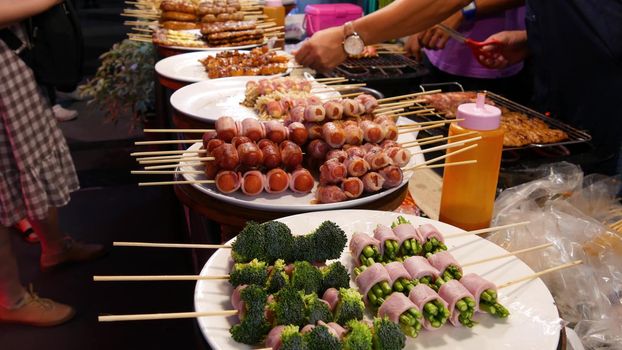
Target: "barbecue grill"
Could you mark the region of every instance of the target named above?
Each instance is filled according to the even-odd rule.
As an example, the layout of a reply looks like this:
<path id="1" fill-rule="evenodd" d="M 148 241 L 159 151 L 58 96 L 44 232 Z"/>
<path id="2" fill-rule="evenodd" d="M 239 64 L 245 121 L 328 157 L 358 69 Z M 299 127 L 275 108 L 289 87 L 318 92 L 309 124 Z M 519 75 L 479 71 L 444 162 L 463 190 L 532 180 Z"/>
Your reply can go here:
<path id="1" fill-rule="evenodd" d="M 420 78 L 430 73 L 424 66 L 413 60 L 403 55 L 397 54 L 382 54 L 377 57 L 361 58 L 349 58 L 332 71 L 326 74 L 328 76 L 342 76 L 350 80 L 370 82 L 376 81 L 400 79 Z"/>

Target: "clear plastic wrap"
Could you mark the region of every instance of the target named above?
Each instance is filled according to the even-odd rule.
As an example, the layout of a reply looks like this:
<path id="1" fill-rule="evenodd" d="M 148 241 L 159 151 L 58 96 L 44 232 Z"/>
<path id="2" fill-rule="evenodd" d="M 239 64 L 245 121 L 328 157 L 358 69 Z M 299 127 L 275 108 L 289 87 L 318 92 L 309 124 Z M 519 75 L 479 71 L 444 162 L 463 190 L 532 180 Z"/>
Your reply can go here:
<path id="1" fill-rule="evenodd" d="M 544 177 L 502 192 L 496 201 L 493 225 L 500 225 L 529 220 L 531 224 L 493 233 L 487 238 L 509 250 L 514 250 L 531 247 L 548 242 L 555 244 L 546 250 L 524 254 L 520 258 L 537 271 L 582 258 L 585 264 L 542 277 L 553 295 L 563 319 L 574 326 L 586 349 L 622 349 L 622 302 L 622 236 L 608 226 L 620 220 L 620 206 L 615 197 L 621 184 L 619 178 L 610 178 L 597 175 L 584 176 L 579 167 L 568 163 L 558 163 L 543 168 Z"/>

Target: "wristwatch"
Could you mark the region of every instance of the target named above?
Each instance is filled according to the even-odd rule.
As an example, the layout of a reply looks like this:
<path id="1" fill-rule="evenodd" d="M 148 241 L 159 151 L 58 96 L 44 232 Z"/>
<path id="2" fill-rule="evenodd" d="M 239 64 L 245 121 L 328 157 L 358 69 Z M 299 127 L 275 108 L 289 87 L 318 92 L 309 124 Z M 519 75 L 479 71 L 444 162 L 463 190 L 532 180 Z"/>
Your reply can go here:
<path id="1" fill-rule="evenodd" d="M 342 44 L 345 52 L 349 56 L 356 56 L 362 54 L 365 47 L 365 44 L 362 39 L 357 32 L 354 31 L 353 25 L 351 21 L 349 21 L 344 24 L 344 39 Z"/>

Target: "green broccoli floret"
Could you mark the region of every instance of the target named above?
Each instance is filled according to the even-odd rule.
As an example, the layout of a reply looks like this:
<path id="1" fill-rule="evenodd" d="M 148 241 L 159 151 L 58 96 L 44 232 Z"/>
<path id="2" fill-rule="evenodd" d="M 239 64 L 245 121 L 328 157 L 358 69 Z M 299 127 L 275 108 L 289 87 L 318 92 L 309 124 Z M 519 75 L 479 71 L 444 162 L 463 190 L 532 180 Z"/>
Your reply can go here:
<path id="1" fill-rule="evenodd" d="M 401 330 L 399 325 L 392 322 L 386 318 L 375 318 L 373 324 L 374 325 L 373 332 L 373 348 L 376 350 L 399 350 L 404 348 L 405 346 L 406 337 Z"/>
<path id="2" fill-rule="evenodd" d="M 260 261 L 256 259 L 254 259 L 248 263 L 236 263 L 231 270 L 229 280 L 234 287 L 245 284 L 253 284 L 262 286 L 265 285 L 268 277 L 268 267 L 265 262 Z"/>
<path id="3" fill-rule="evenodd" d="M 332 334 L 330 332 L 327 326 L 319 325 L 315 327 L 314 326 L 313 330 L 305 335 L 309 350 L 338 350 L 342 349 L 342 347 L 339 339 Z"/>
<path id="4" fill-rule="evenodd" d="M 265 318 L 264 312 L 267 298 L 267 293 L 261 287 L 254 285 L 249 285 L 241 291 L 240 296 L 244 302 L 245 308 L 245 315 L 240 324 L 234 325 L 230 330 L 233 339 L 238 342 L 251 345 L 261 343 L 270 330 L 270 325 Z"/>
<path id="5" fill-rule="evenodd" d="M 264 231 L 261 225 L 253 221 L 249 221 L 244 228 L 240 231 L 232 245 L 232 256 L 235 262 L 244 263 L 256 259 L 266 261 L 265 238 Z"/>
<path id="6" fill-rule="evenodd" d="M 291 284 L 294 289 L 302 291 L 306 294 L 313 293 L 317 293 L 322 287 L 322 274 L 319 269 L 315 267 L 306 261 L 297 261 L 294 263 L 294 267 L 291 278 Z"/>
<path id="7" fill-rule="evenodd" d="M 334 311 L 334 321 L 340 324 L 345 324 L 351 320 L 360 320 L 363 318 L 363 314 L 365 307 L 362 296 L 357 290 L 350 288 L 349 289 L 343 288 L 339 288 L 339 300 Z"/>
<path id="8" fill-rule="evenodd" d="M 274 221 L 268 221 L 262 225 L 264 233 L 266 261 L 271 264 L 278 259 L 282 259 L 286 261 L 292 261 L 292 257 L 294 254 L 293 250 L 294 246 L 294 239 L 288 226 L 280 222 Z"/>
<path id="9" fill-rule="evenodd" d="M 323 261 L 331 259 L 338 259 L 345 247 L 347 242 L 347 237 L 344 231 L 335 223 L 331 221 L 324 221 L 312 234 L 315 257 L 314 261 Z"/>
<path id="10" fill-rule="evenodd" d="M 306 311 L 302 293 L 291 287 L 285 287 L 275 294 L 274 295 L 274 301 L 269 306 L 270 310 L 274 313 L 274 325 L 297 325 L 301 326 L 305 324 L 306 316 Z"/>
<path id="11" fill-rule="evenodd" d="M 298 236 L 294 236 L 294 246 L 292 260 L 295 261 L 315 261 L 315 258 L 313 238 L 311 234 L 306 235 Z"/>
<path id="12" fill-rule="evenodd" d="M 327 303 L 321 300 L 316 293 L 312 293 L 304 296 L 304 300 L 306 307 L 307 324 L 315 324 L 319 321 L 327 322 L 331 322 L 333 316 L 331 312 Z"/>
<path id="13" fill-rule="evenodd" d="M 371 330 L 367 324 L 363 322 L 356 320 L 352 320 L 347 323 L 347 327 L 350 331 L 344 336 L 343 343 L 343 350 L 372 350 L 372 334 Z"/>
<path id="14" fill-rule="evenodd" d="M 308 348 L 306 343 L 303 337 L 299 332 L 299 327 L 294 325 L 287 325 L 283 330 L 281 334 L 281 343 L 280 350 L 307 350 Z"/>
<path id="15" fill-rule="evenodd" d="M 345 267 L 342 263 L 338 261 L 320 269 L 323 277 L 321 291 L 318 292 L 318 294 L 323 294 L 323 292 L 330 288 L 334 288 L 338 289 L 343 288 L 349 288 L 350 275 Z"/>
<path id="16" fill-rule="evenodd" d="M 275 261 L 271 271 L 270 271 L 266 285 L 266 289 L 268 293 L 275 293 L 277 292 L 289 284 L 289 277 L 285 271 L 285 264 L 284 260 L 280 259 Z"/>

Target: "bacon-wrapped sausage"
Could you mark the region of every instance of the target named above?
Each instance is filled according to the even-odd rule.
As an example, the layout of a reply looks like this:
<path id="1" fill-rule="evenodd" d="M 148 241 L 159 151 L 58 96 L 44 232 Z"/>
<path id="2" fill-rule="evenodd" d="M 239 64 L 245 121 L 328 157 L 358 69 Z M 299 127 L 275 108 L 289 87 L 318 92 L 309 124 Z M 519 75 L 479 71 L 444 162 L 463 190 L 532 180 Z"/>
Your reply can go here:
<path id="1" fill-rule="evenodd" d="M 263 111 L 267 113 L 270 117 L 275 118 L 280 118 L 287 114 L 286 110 L 283 105 L 279 101 L 275 100 L 269 100 L 271 101 L 267 101 L 263 109 Z"/>
<path id="2" fill-rule="evenodd" d="M 409 150 L 401 147 L 391 147 L 386 150 L 387 155 L 391 158 L 393 163 L 397 166 L 402 167 L 406 166 L 409 162 L 411 158 L 411 154 Z"/>
<path id="3" fill-rule="evenodd" d="M 265 168 L 270 169 L 276 168 L 280 166 L 282 162 L 281 152 L 278 146 L 274 143 L 267 139 L 263 139 L 258 145 L 263 155 L 263 164 Z M 261 142 L 262 141 L 269 141 L 267 142 Z"/>
<path id="4" fill-rule="evenodd" d="M 206 144 L 204 141 L 204 147 L 208 154 L 209 156 L 213 151 L 214 149 L 225 143 L 223 140 L 216 138 L 212 138 L 214 139 L 210 139 Z"/>
<path id="5" fill-rule="evenodd" d="M 365 120 L 360 123 L 359 125 L 363 132 L 363 136 L 366 141 L 370 143 L 378 143 L 382 141 L 385 137 L 385 132 L 381 126 L 373 121 Z"/>
<path id="6" fill-rule="evenodd" d="M 325 118 L 325 111 L 323 106 L 318 104 L 319 105 L 310 105 L 305 108 L 305 121 L 310 122 L 320 122 L 324 120 Z"/>
<path id="7" fill-rule="evenodd" d="M 238 146 L 237 150 L 239 155 L 240 165 L 250 168 L 257 168 L 263 164 L 263 153 L 255 143 L 250 142 L 248 143 L 244 143 Z"/>
<path id="8" fill-rule="evenodd" d="M 288 125 L 289 136 L 289 140 L 299 145 L 303 145 L 307 140 L 309 135 L 307 130 L 303 124 L 299 122 L 294 122 Z"/>
<path id="9" fill-rule="evenodd" d="M 231 144 L 237 149 L 241 144 L 248 143 L 252 143 L 253 141 L 249 138 L 245 136 L 236 136 L 231 140 Z"/>
<path id="10" fill-rule="evenodd" d="M 315 182 L 310 172 L 304 168 L 300 167 L 291 173 L 289 188 L 293 191 L 297 193 L 309 193 L 313 189 Z"/>
<path id="11" fill-rule="evenodd" d="M 362 176 L 363 185 L 364 183 L 365 192 L 369 192 L 371 193 L 379 191 L 383 186 L 385 180 L 384 179 L 379 173 L 371 171 Z"/>
<path id="12" fill-rule="evenodd" d="M 253 118 L 245 118 L 241 124 L 241 135 L 249 138 L 255 142 L 265 137 L 265 130 L 262 123 L 257 120 Z"/>
<path id="13" fill-rule="evenodd" d="M 215 182 L 217 188 L 220 192 L 225 193 L 231 193 L 236 191 L 240 188 L 241 184 L 241 179 L 239 174 L 233 171 L 225 170 L 227 171 L 221 171 L 216 175 Z"/>
<path id="14" fill-rule="evenodd" d="M 289 141 L 283 141 L 279 146 L 281 153 L 282 163 L 286 169 L 294 169 L 298 167 L 302 163 L 303 157 L 302 151 L 300 147 L 296 143 Z"/>
<path id="15" fill-rule="evenodd" d="M 399 135 L 399 131 L 396 124 L 392 122 L 387 121 L 383 121 L 379 123 L 380 127 L 384 130 L 385 135 L 385 139 L 393 141 L 397 139 Z"/>
<path id="16" fill-rule="evenodd" d="M 378 107 L 378 103 L 376 99 L 372 96 L 368 94 L 362 94 L 355 97 L 355 99 L 363 105 L 366 113 L 371 113 Z"/>
<path id="17" fill-rule="evenodd" d="M 390 157 L 384 151 L 380 151 L 372 150 L 366 154 L 364 158 L 369 164 L 372 170 L 378 170 L 386 167 L 392 165 L 392 161 Z"/>
<path id="18" fill-rule="evenodd" d="M 256 170 L 248 171 L 243 175 L 241 186 L 243 193 L 250 196 L 254 196 L 260 194 L 263 190 L 265 186 L 265 180 L 264 176 L 260 171 Z"/>
<path id="19" fill-rule="evenodd" d="M 315 139 L 310 142 L 307 146 L 307 154 L 313 159 L 317 160 L 324 161 L 329 150 L 330 150 L 330 146 L 322 139 Z"/>
<path id="20" fill-rule="evenodd" d="M 329 120 L 335 120 L 342 119 L 343 111 L 343 105 L 336 101 L 328 101 L 323 104 L 323 106 L 325 110 L 325 118 Z"/>
<path id="21" fill-rule="evenodd" d="M 320 167 L 320 184 L 335 184 L 339 183 L 344 180 L 347 174 L 347 170 L 344 164 L 339 162 L 337 159 L 330 159 L 323 163 Z"/>
<path id="22" fill-rule="evenodd" d="M 361 128 L 357 125 L 348 124 L 350 125 L 344 125 L 345 142 L 346 144 L 353 145 L 358 145 L 362 144 L 363 140 L 363 132 Z"/>
<path id="23" fill-rule="evenodd" d="M 348 157 L 347 153 L 341 149 L 331 149 L 326 155 L 326 160 L 331 159 L 336 159 L 340 162 L 343 163 Z"/>
<path id="24" fill-rule="evenodd" d="M 215 161 L 211 160 L 212 161 L 206 161 L 205 164 L 205 175 L 208 180 L 214 180 L 217 174 L 220 170 Z"/>
<path id="25" fill-rule="evenodd" d="M 357 177 L 350 177 L 343 180 L 341 184 L 341 188 L 346 197 L 351 198 L 356 198 L 360 197 L 364 190 L 364 185 L 361 179 Z"/>
<path id="26" fill-rule="evenodd" d="M 237 150 L 233 145 L 228 143 L 225 143 L 215 148 L 212 152 L 212 155 L 215 159 L 216 165 L 220 168 L 224 170 L 235 170 L 239 163 L 239 155 Z"/>
<path id="27" fill-rule="evenodd" d="M 322 125 L 322 135 L 325 142 L 329 144 L 333 148 L 340 148 L 345 143 L 346 139 L 344 130 L 338 123 L 328 122 Z"/>
<path id="28" fill-rule="evenodd" d="M 382 149 L 387 150 L 390 148 L 397 147 L 402 147 L 397 142 L 393 140 L 385 139 L 384 141 L 379 144 L 379 145 Z"/>
<path id="29" fill-rule="evenodd" d="M 203 148 L 206 149 L 207 149 L 207 145 L 210 140 L 216 139 L 217 135 L 216 131 L 207 131 L 209 132 L 205 132 L 202 136 L 202 140 Z"/>
<path id="30" fill-rule="evenodd" d="M 279 168 L 275 168 L 268 171 L 265 176 L 265 188 L 266 192 L 271 193 L 280 193 L 286 190 L 289 186 L 290 180 L 290 176 L 283 169 Z"/>
<path id="31" fill-rule="evenodd" d="M 353 156 L 346 159 L 344 163 L 346 167 L 349 176 L 355 177 L 359 177 L 364 175 L 369 171 L 370 167 L 367 161 L 362 158 L 357 156 Z"/>
<path id="32" fill-rule="evenodd" d="M 384 168 L 379 171 L 380 175 L 384 178 L 383 188 L 387 189 L 388 188 L 392 188 L 398 186 L 402 183 L 403 179 L 403 173 L 400 167 L 391 165 Z"/>
<path id="33" fill-rule="evenodd" d="M 357 146 L 352 146 L 354 147 L 344 147 L 344 149 L 347 153 L 349 158 L 350 157 L 358 157 L 363 158 L 366 154 L 367 153 L 365 149 L 362 148 Z"/>
<path id="34" fill-rule="evenodd" d="M 359 116 L 358 105 L 355 100 L 349 99 L 344 99 L 340 101 L 343 107 L 343 114 L 347 117 L 357 117 Z"/>
<path id="35" fill-rule="evenodd" d="M 320 139 L 322 138 L 322 134 L 323 128 L 322 130 L 322 125 L 318 123 L 311 123 L 307 122 L 304 124 L 308 132 L 308 139 L 311 140 Z"/>
<path id="36" fill-rule="evenodd" d="M 288 125 L 292 123 L 299 122 L 301 123 L 305 121 L 304 114 L 305 116 L 305 106 L 298 105 L 291 108 L 288 113 L 285 119 L 285 125 Z"/>
<path id="37" fill-rule="evenodd" d="M 316 193 L 316 198 L 318 202 L 323 203 L 332 203 L 344 201 L 348 198 L 347 197 L 343 190 L 340 187 L 332 185 L 326 186 L 322 185 L 317 188 Z"/>
<path id="38" fill-rule="evenodd" d="M 264 123 L 266 133 L 266 137 L 277 144 L 279 144 L 283 141 L 288 139 L 288 128 L 282 124 L 276 121 L 268 121 Z"/>
<path id="39" fill-rule="evenodd" d="M 215 128 L 217 135 L 217 137 L 225 142 L 230 142 L 238 133 L 238 129 L 235 120 L 231 117 L 226 116 L 222 116 L 217 119 L 215 123 Z"/>

